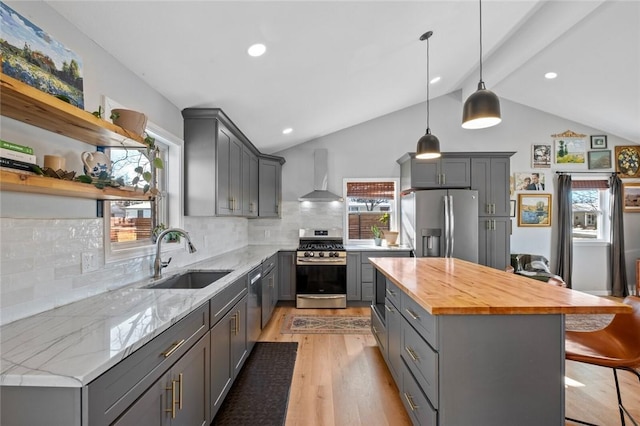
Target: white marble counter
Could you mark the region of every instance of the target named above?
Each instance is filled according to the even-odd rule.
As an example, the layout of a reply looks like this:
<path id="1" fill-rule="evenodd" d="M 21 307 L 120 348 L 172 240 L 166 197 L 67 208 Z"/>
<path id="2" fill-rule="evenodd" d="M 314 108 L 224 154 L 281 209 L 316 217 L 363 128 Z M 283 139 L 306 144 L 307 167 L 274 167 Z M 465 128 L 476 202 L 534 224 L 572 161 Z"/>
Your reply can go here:
<path id="1" fill-rule="evenodd" d="M 398 246 L 389 246 L 385 244 L 377 246 L 372 242 L 368 244 L 348 244 L 344 246 L 347 251 L 412 251 L 411 247 L 402 245 Z"/>
<path id="2" fill-rule="evenodd" d="M 231 273 L 205 288 L 196 290 L 180 289 L 148 289 L 144 287 L 154 283 L 153 279 L 142 280 L 120 289 L 108 292 L 23 319 L 5 325 L 0 328 L 0 386 L 82 387 L 119 362 L 207 301 L 213 296 L 281 249 L 294 249 L 290 247 L 253 245 L 180 268 L 164 270 L 164 278 L 189 270 L 234 270 Z"/>

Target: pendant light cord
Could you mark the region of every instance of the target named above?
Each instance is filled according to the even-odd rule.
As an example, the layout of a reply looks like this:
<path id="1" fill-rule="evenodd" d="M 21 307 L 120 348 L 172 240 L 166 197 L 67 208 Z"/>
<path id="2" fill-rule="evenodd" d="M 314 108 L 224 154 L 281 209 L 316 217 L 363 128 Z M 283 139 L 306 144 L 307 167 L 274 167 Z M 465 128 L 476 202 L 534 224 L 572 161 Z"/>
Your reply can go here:
<path id="1" fill-rule="evenodd" d="M 484 81 L 483 80 L 482 73 L 483 69 L 482 62 L 482 44 L 483 46 L 482 39 L 482 0 L 479 0 L 479 13 L 480 23 L 479 27 L 480 35 L 479 39 L 480 49 L 479 48 L 480 56 L 479 66 L 480 78 L 480 82 Z"/>
<path id="2" fill-rule="evenodd" d="M 427 105 L 427 129 L 429 129 L 430 125 L 430 93 L 429 89 L 430 81 L 429 60 L 429 37 L 427 37 L 427 78 L 426 83 Z"/>

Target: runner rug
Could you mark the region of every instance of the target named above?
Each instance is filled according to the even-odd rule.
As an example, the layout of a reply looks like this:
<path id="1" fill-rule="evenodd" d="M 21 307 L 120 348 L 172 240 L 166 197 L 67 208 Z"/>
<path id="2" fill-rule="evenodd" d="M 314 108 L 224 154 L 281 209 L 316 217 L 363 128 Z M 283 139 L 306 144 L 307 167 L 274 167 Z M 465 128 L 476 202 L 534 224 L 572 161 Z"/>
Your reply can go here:
<path id="1" fill-rule="evenodd" d="M 281 333 L 298 334 L 369 334 L 371 331 L 371 321 L 369 316 L 353 316 L 331 315 L 310 315 L 288 314 L 283 322 Z"/>
<path id="2" fill-rule="evenodd" d="M 257 342 L 210 426 L 282 426 L 285 422 L 289 395 L 296 357 L 298 342 Z"/>
<path id="3" fill-rule="evenodd" d="M 611 322 L 613 315 L 611 314 L 565 314 L 565 329 L 575 331 L 589 331 L 603 328 Z"/>

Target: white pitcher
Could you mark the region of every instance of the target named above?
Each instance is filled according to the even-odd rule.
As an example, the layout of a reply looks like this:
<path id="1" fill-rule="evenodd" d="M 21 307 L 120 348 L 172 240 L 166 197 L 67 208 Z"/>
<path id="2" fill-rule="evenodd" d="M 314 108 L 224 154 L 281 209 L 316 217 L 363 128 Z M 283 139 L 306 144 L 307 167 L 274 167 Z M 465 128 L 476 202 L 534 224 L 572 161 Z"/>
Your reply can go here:
<path id="1" fill-rule="evenodd" d="M 81 159 L 84 165 L 84 170 L 87 175 L 97 178 L 104 170 L 110 177 L 111 173 L 111 161 L 109 157 L 102 152 L 97 151 L 95 152 L 83 152 L 81 155 Z"/>

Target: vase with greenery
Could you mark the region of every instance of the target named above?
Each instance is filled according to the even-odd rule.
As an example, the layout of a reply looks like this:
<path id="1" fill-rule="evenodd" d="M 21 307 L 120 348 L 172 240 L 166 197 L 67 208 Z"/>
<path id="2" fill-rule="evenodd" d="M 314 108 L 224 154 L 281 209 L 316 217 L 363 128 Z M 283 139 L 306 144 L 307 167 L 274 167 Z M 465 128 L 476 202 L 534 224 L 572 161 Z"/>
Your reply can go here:
<path id="1" fill-rule="evenodd" d="M 377 225 L 372 225 L 371 228 L 372 233 L 374 237 L 374 242 L 376 246 L 380 246 L 381 245 L 382 237 L 382 232 L 378 227 Z"/>
<path id="2" fill-rule="evenodd" d="M 398 231 L 392 231 L 389 229 L 385 229 L 383 232 L 384 239 L 388 242 L 386 243 L 391 246 L 395 245 L 398 237 Z M 385 228 L 389 228 L 390 216 L 388 212 L 386 212 L 379 218 L 379 222 L 383 224 Z"/>

